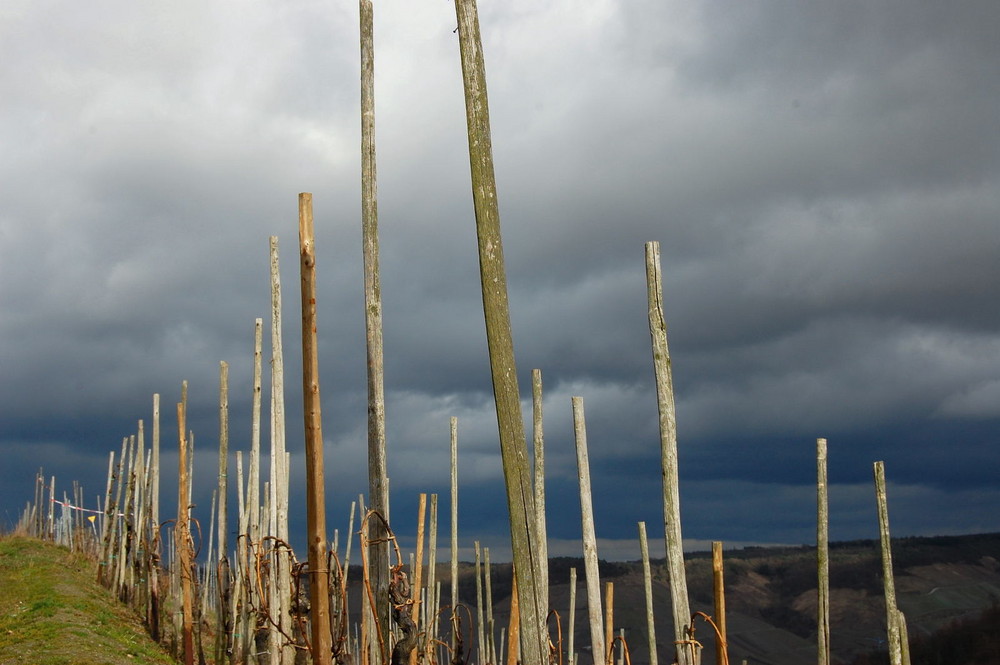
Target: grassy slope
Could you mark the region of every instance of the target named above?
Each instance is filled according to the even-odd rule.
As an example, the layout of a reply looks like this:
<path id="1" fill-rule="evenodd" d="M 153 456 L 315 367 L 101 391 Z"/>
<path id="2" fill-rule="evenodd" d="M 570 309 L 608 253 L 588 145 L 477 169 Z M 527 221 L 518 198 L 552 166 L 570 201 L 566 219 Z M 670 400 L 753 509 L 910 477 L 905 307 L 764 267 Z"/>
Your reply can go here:
<path id="1" fill-rule="evenodd" d="M 175 661 L 150 639 L 139 620 L 130 610 L 119 603 L 93 579 L 93 563 L 64 549 L 30 539 L 11 537 L 0 540 L 0 665 L 27 663 L 34 665 L 118 665 L 129 663 L 175 665 Z"/>

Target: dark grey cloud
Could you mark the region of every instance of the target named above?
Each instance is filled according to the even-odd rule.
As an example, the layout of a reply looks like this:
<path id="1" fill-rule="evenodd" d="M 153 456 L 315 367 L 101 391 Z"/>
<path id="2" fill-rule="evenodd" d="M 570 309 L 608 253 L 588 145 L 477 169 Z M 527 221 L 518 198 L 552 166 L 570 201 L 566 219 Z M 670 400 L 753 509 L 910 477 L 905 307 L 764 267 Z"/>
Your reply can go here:
<path id="1" fill-rule="evenodd" d="M 580 524 L 570 397 L 585 397 L 599 532 L 610 551 L 629 552 L 637 520 L 658 524 L 659 446 L 647 323 L 643 243 L 660 241 L 677 400 L 686 534 L 692 541 L 807 542 L 815 437 L 830 438 L 833 532 L 845 538 L 871 537 L 870 463 L 886 459 L 895 528 L 915 534 L 994 530 L 1000 383 L 1000 225 L 1000 140 L 993 128 L 1000 91 L 994 2 L 898 8 L 884 2 L 825 5 L 761 2 L 693 7 L 663 2 L 517 3 L 480 6 L 489 80 L 498 184 L 524 410 L 530 415 L 530 369 L 543 369 L 552 535 L 569 554 Z M 266 357 L 269 352 L 267 242 L 275 234 L 281 246 L 288 426 L 294 473 L 301 474 L 296 193 L 315 193 L 322 379 L 332 515 L 343 531 L 350 501 L 365 490 L 365 363 L 359 210 L 358 52 L 354 9 L 261 2 L 235 8 L 182 3 L 159 9 L 116 3 L 96 9 L 58 2 L 10 4 L 1 23 L 0 177 L 7 184 L 0 205 L 0 443 L 9 464 L 3 466 L 4 505 L 10 514 L 29 495 L 37 466 L 98 491 L 108 456 L 150 413 L 152 393 L 163 394 L 164 441 L 182 380 L 189 380 L 204 506 L 211 489 L 219 360 L 231 364 L 234 448 L 248 449 L 253 319 L 264 317 Z M 380 3 L 376 17 L 377 125 L 389 463 L 398 515 L 412 515 L 418 491 L 437 492 L 447 515 L 449 417 L 459 417 L 463 533 L 503 550 L 505 509 L 482 315 L 455 21 L 451 7 Z"/>

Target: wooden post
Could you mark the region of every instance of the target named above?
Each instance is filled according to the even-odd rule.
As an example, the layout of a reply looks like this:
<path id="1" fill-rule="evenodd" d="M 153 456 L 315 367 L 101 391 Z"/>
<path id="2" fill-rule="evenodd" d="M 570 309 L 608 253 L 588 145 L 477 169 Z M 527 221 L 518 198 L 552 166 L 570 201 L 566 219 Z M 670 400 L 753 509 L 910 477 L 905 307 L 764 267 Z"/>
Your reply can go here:
<path id="1" fill-rule="evenodd" d="M 488 654 L 486 650 L 484 608 L 481 561 L 481 553 L 479 540 L 474 542 L 475 560 L 476 599 L 477 654 L 477 663 L 486 663 L 488 660 Z"/>
<path id="2" fill-rule="evenodd" d="M 150 512 L 151 526 L 154 531 L 154 538 L 159 542 L 158 538 L 160 525 L 159 516 L 160 470 L 160 396 L 157 392 L 153 396 L 152 415 L 153 437 L 151 454 L 150 503 Z M 160 568 L 158 560 L 150 554 L 148 568 L 150 592 L 147 610 L 151 636 L 153 640 L 158 642 L 160 638 L 160 609 L 159 580 Z"/>
<path id="3" fill-rule="evenodd" d="M 484 562 L 485 604 L 486 621 L 485 626 L 486 639 L 485 650 L 488 663 L 497 663 L 497 657 L 495 639 L 495 623 L 493 613 L 492 574 L 492 569 L 489 548 L 485 546 L 483 550 Z"/>
<path id="4" fill-rule="evenodd" d="M 368 452 L 369 498 L 371 508 L 389 520 L 389 494 L 387 486 L 383 352 L 382 307 L 379 271 L 379 254 L 375 136 L 373 13 L 372 0 L 360 0 L 361 66 L 361 100 L 362 222 L 368 386 Z M 375 610 L 379 625 L 388 630 L 390 623 L 388 543 L 383 542 L 386 538 L 385 526 L 381 520 L 369 520 L 369 541 L 373 543 L 370 563 L 375 595 Z M 386 640 L 376 665 L 389 663 L 388 644 Z"/>
<path id="5" fill-rule="evenodd" d="M 649 665 L 657 665 L 658 663 L 653 604 L 652 582 L 646 527 L 645 521 L 639 521 L 638 526 L 640 548 L 643 570 L 647 626 L 647 636 L 649 647 Z"/>
<path id="6" fill-rule="evenodd" d="M 678 665 L 695 665 L 698 661 L 695 645 L 691 641 L 691 614 L 689 604 L 684 563 L 680 516 L 675 403 L 667 338 L 667 326 L 664 318 L 659 243 L 650 241 L 645 247 L 649 325 L 658 402 L 663 490 L 663 503 L 665 534 L 665 544 L 670 585 Z"/>
<path id="7" fill-rule="evenodd" d="M 603 655 L 605 665 L 613 665 L 614 660 L 613 656 L 614 652 L 613 646 L 614 642 L 613 622 L 614 592 L 614 587 L 612 582 L 607 582 L 605 586 L 605 601 L 604 605 L 605 613 L 604 637 L 605 651 Z M 596 661 L 596 652 L 595 654 L 595 663 Z"/>
<path id="8" fill-rule="evenodd" d="M 511 607 L 508 628 L 508 652 L 506 665 L 517 665 L 521 662 L 520 655 L 520 617 L 517 578 L 516 574 L 512 576 Z"/>
<path id="9" fill-rule="evenodd" d="M 312 194 L 302 192 L 299 196 L 299 224 L 302 324 L 304 419 L 306 451 L 306 463 L 308 546 L 308 561 L 311 574 L 310 594 L 312 629 L 313 662 L 322 665 L 332 665 L 332 637 L 330 628 L 329 571 L 327 567 L 323 447 L 316 317 L 316 288 Z"/>
<path id="10" fill-rule="evenodd" d="M 593 514 L 589 461 L 587 445 L 583 397 L 572 397 L 572 403 L 580 495 L 583 544 L 588 613 L 590 629 L 592 650 L 595 664 L 602 663 L 607 651 L 602 632 L 602 615 L 597 545 Z"/>
<path id="11" fill-rule="evenodd" d="M 827 440 L 819 437 L 816 442 L 817 446 L 817 566 L 818 576 L 817 599 L 817 648 L 818 665 L 830 665 L 831 661 L 830 628 L 829 531 L 827 468 Z"/>
<path id="12" fill-rule="evenodd" d="M 715 540 L 712 544 L 713 568 L 713 575 L 714 619 L 718 632 L 715 637 L 716 649 L 716 665 L 728 665 L 728 656 L 726 620 L 726 614 L 722 542 Z"/>
<path id="13" fill-rule="evenodd" d="M 230 632 L 229 619 L 229 605 L 231 590 L 230 569 L 228 557 L 227 528 L 228 503 L 227 499 L 228 479 L 229 410 L 228 403 L 228 364 L 222 360 L 220 364 L 219 421 L 220 425 L 219 442 L 218 507 L 218 555 L 217 575 L 216 636 L 214 653 L 215 663 L 221 664 L 229 648 L 228 637 Z"/>
<path id="14" fill-rule="evenodd" d="M 535 544 L 538 549 L 538 557 L 541 563 L 539 570 L 538 589 L 541 609 L 547 614 L 549 607 L 549 584 L 547 542 L 547 530 L 545 508 L 544 436 L 543 419 L 542 378 L 540 369 L 533 369 L 532 374 L 533 434 L 535 515 L 536 537 Z"/>
<path id="15" fill-rule="evenodd" d="M 179 471 L 178 494 L 178 510 L 177 521 L 174 529 L 181 588 L 182 616 L 182 657 L 185 665 L 193 665 L 194 661 L 192 579 L 192 568 L 189 525 L 189 504 L 188 445 L 186 437 L 186 399 L 177 404 L 178 431 L 179 435 L 179 448 L 178 467 Z M 184 391 L 186 395 L 186 382 L 184 382 Z"/>
<path id="16" fill-rule="evenodd" d="M 438 500 L 438 495 L 434 492 L 430 497 L 430 523 L 429 532 L 427 588 L 424 611 L 426 631 L 425 640 L 425 648 L 426 660 L 430 662 L 432 655 L 433 644 L 438 638 L 437 622 L 438 606 L 435 601 L 437 582 L 436 572 L 437 556 Z"/>
<path id="17" fill-rule="evenodd" d="M 457 417 L 452 416 L 450 420 L 450 466 L 451 518 L 450 561 L 451 583 L 451 613 L 453 618 L 457 616 L 458 594 L 458 509 L 457 446 Z M 452 645 L 454 648 L 456 635 L 452 634 Z"/>
<path id="18" fill-rule="evenodd" d="M 467 115 L 471 176 L 477 231 L 484 311 L 511 530 L 511 542 L 520 595 L 522 659 L 527 663 L 542 663 L 547 656 L 547 641 L 544 637 L 545 609 L 542 605 L 537 583 L 542 565 L 535 541 L 535 510 L 515 362 L 492 152 L 485 69 L 476 0 L 455 0 Z"/>
<path id="19" fill-rule="evenodd" d="M 411 609 L 411 620 L 419 626 L 421 604 L 420 600 L 422 583 L 424 539 L 427 493 L 420 493 L 418 503 L 417 538 L 415 557 L 415 565 L 413 569 L 414 577 L 412 587 L 412 594 L 415 600 Z M 416 665 L 419 650 L 415 649 L 410 653 L 409 660 L 410 665 Z"/>
<path id="20" fill-rule="evenodd" d="M 892 561 L 884 466 L 884 462 L 878 460 L 874 465 L 874 474 L 881 547 L 881 556 L 885 599 L 888 646 L 890 665 L 902 665 L 902 647 L 899 626 L 899 613 L 896 602 Z"/>
<path id="21" fill-rule="evenodd" d="M 576 660 L 574 651 L 575 641 L 576 594 L 577 590 L 577 572 L 575 567 L 570 567 L 570 587 L 568 636 L 567 653 L 567 665 L 575 665 Z"/>
<path id="22" fill-rule="evenodd" d="M 274 550 L 275 603 L 273 607 L 278 616 L 277 621 L 281 634 L 291 635 L 293 631 L 291 609 L 291 568 L 290 553 L 285 545 L 289 540 L 288 517 L 288 470 L 286 461 L 285 410 L 283 368 L 282 306 L 277 236 L 270 236 L 271 326 L 271 435 L 273 455 L 271 477 L 274 499 L 272 506 L 274 533 L 279 543 Z M 275 632 L 272 653 L 281 655 L 272 661 L 272 665 L 291 665 L 295 655 L 295 646 L 286 642 Z"/>
<path id="23" fill-rule="evenodd" d="M 107 481 L 105 505 L 105 517 L 101 533 L 101 545 L 97 575 L 97 582 L 103 584 L 108 575 L 111 530 L 114 518 L 114 505 L 112 501 L 113 484 L 115 479 L 114 450 L 109 453 L 109 463 Z M 44 478 L 39 478 L 40 484 L 44 487 Z M 44 497 L 44 488 L 40 496 Z M 42 507 L 39 503 L 39 513 Z"/>

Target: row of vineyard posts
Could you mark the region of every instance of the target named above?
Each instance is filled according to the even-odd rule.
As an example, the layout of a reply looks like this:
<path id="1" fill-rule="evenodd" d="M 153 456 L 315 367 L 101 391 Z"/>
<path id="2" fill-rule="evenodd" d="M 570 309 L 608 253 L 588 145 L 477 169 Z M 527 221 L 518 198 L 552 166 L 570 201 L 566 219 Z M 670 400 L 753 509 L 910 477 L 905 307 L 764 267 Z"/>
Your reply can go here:
<path id="1" fill-rule="evenodd" d="M 475 0 L 455 0 L 466 99 L 471 167 L 486 325 L 509 510 L 514 571 L 510 624 L 497 630 L 493 616 L 489 549 L 475 544 L 476 611 L 472 612 L 458 598 L 457 419 L 451 418 L 451 480 L 450 599 L 442 598 L 445 583 L 437 577 L 438 496 L 431 494 L 428 525 L 426 494 L 420 494 L 416 549 L 405 562 L 389 523 L 375 172 L 372 1 L 361 0 L 362 213 L 369 390 L 369 507 L 363 495 L 351 506 L 348 537 L 327 543 L 316 331 L 315 261 L 311 194 L 299 195 L 299 217 L 308 557 L 302 562 L 288 542 L 289 454 L 285 447 L 284 381 L 277 237 L 270 238 L 271 297 L 270 474 L 261 491 L 261 443 L 263 320 L 255 320 L 250 451 L 229 452 L 228 364 L 220 363 L 219 388 L 218 478 L 207 528 L 190 513 L 195 436 L 187 427 L 187 383 L 176 406 L 178 465 L 178 514 L 165 520 L 159 508 L 161 431 L 160 396 L 153 395 L 151 442 L 147 451 L 144 422 L 109 457 L 107 484 L 96 510 L 84 509 L 83 489 L 74 483 L 72 497 L 56 498 L 55 481 L 38 472 L 34 501 L 25 508 L 18 530 L 85 552 L 97 561 L 97 579 L 143 616 L 153 638 L 169 646 L 183 663 L 288 665 L 311 662 L 362 665 L 576 663 L 576 568 L 570 570 L 570 602 L 565 615 L 550 606 L 546 542 L 541 371 L 532 371 L 533 470 L 529 458 L 516 377 L 491 148 L 485 72 Z M 721 542 L 713 545 L 714 614 L 692 613 L 688 604 L 679 511 L 676 427 L 658 242 L 645 245 L 649 323 L 659 413 L 665 551 L 673 614 L 672 656 L 679 665 L 699 665 L 702 649 L 693 632 L 696 619 L 706 620 L 715 635 L 717 664 L 728 663 Z M 574 396 L 572 406 L 579 476 L 586 606 L 594 662 L 631 664 L 624 631 L 615 632 L 613 583 L 600 584 L 583 399 Z M 817 440 L 819 632 L 817 654 L 819 665 L 830 665 L 825 439 Z M 882 462 L 875 463 L 891 664 L 908 663 L 904 620 L 895 605 Z M 651 569 L 645 522 L 637 524 L 645 584 L 648 645 L 656 645 Z M 357 535 L 362 562 L 360 608 L 352 608 L 347 594 L 353 536 Z M 230 458 L 236 458 L 237 538 L 229 543 Z M 657 665 L 657 649 L 650 647 L 649 663 Z"/>

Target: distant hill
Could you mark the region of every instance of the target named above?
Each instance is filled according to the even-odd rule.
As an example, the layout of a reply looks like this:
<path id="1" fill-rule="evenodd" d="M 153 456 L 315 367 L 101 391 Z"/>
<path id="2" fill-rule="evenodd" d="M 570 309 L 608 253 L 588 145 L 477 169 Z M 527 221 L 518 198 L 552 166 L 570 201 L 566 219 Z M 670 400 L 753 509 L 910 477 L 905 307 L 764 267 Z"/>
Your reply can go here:
<path id="1" fill-rule="evenodd" d="M 730 662 L 737 665 L 745 659 L 753 665 L 796 665 L 816 661 L 816 553 L 814 547 L 754 548 L 725 551 L 724 563 Z M 905 614 L 912 642 L 923 641 L 961 621 L 975 621 L 1000 602 L 1000 533 L 964 536 L 896 539 L 892 542 L 898 606 Z M 835 662 L 847 664 L 881 646 L 886 634 L 879 541 L 855 541 L 830 544 L 831 602 L 831 645 Z M 601 562 L 602 582 L 614 582 L 615 629 L 624 628 L 633 665 L 649 662 L 641 562 Z M 576 567 L 578 579 L 575 623 L 580 665 L 590 664 L 589 639 L 583 560 L 578 558 L 550 559 L 550 605 L 560 613 L 564 632 L 568 625 L 570 567 Z M 665 561 L 652 562 L 659 663 L 671 663 L 673 632 Z M 687 578 L 692 610 L 713 614 L 711 554 L 697 553 L 686 555 Z M 507 624 L 509 616 L 511 565 L 494 563 L 491 581 L 497 635 Z M 459 598 L 475 612 L 476 596 L 474 567 L 464 562 L 460 568 Z M 706 646 L 702 663 L 714 663 L 714 638 L 708 626 L 699 622 L 697 637 Z M 443 599 L 450 598 L 448 565 L 440 565 L 436 577 L 444 582 Z M 353 580 L 361 575 L 352 571 Z"/>

